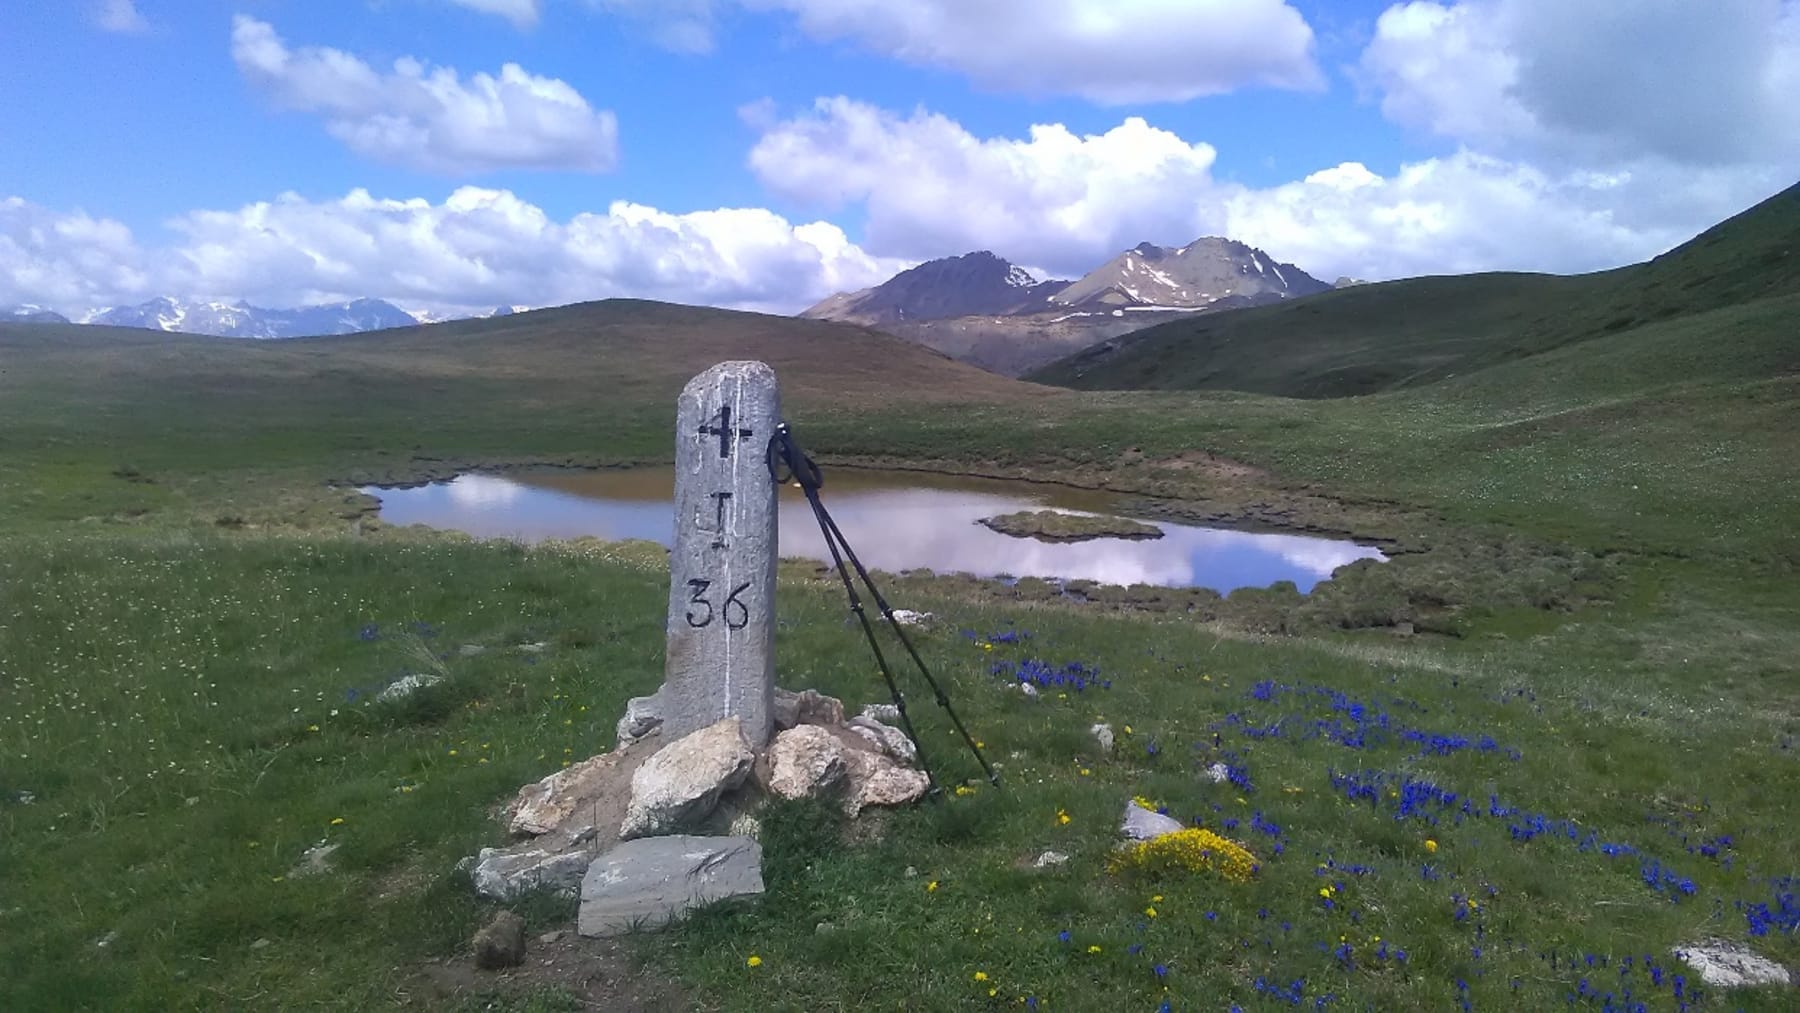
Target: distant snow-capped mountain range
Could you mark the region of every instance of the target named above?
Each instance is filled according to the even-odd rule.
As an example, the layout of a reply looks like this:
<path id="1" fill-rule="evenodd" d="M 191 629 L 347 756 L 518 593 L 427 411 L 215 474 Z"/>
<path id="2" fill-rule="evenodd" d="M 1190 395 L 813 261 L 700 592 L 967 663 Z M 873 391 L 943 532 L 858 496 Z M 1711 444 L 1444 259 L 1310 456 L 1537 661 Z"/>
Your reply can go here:
<path id="1" fill-rule="evenodd" d="M 1278 262 L 1263 251 L 1228 238 L 1204 237 L 1177 249 L 1143 243 L 1121 253 L 1076 281 L 1038 280 L 1027 271 L 988 251 L 928 261 L 871 288 L 833 295 L 799 314 L 803 317 L 840 321 L 879 328 L 996 372 L 1018 375 L 1100 340 L 1188 314 L 1244 308 L 1327 291 L 1335 287 L 1290 264 Z"/>
<path id="2" fill-rule="evenodd" d="M 502 306 L 484 313 L 464 314 L 410 313 L 385 300 L 364 298 L 344 303 L 314 305 L 284 309 L 260 308 L 241 301 L 235 303 L 158 297 L 136 305 L 97 309 L 73 318 L 39 306 L 27 305 L 0 308 L 0 321 L 23 323 L 71 323 L 139 328 L 215 336 L 266 339 L 348 334 L 457 319 L 494 317 L 523 311 L 526 307 Z"/>

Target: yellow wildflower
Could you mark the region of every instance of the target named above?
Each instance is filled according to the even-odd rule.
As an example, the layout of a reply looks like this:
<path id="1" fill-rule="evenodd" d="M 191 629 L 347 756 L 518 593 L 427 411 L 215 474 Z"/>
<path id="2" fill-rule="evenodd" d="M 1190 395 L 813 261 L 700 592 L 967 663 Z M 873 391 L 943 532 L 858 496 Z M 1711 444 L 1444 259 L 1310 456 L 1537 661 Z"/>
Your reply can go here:
<path id="1" fill-rule="evenodd" d="M 1155 906 L 1151 906 L 1144 909 L 1144 914 L 1148 917 L 1153 919 L 1157 917 L 1157 912 Z"/>
<path id="2" fill-rule="evenodd" d="M 746 963 L 748 967 L 754 968 L 759 967 L 763 963 L 762 958 L 758 955 L 752 955 L 747 958 Z"/>
<path id="3" fill-rule="evenodd" d="M 1438 843 L 1433 839 L 1425 839 L 1424 846 L 1428 853 L 1435 853 L 1438 849 Z"/>
<path id="4" fill-rule="evenodd" d="M 975 794 L 976 789 L 967 785 L 958 785 L 954 790 L 954 794 L 960 797 L 968 796 Z"/>
<path id="5" fill-rule="evenodd" d="M 933 880 L 926 883 L 926 892 L 931 893 L 936 892 L 939 887 L 939 881 Z"/>
<path id="6" fill-rule="evenodd" d="M 1065 810 L 1059 808 L 1057 815 L 1058 824 L 1065 825 L 1067 824 L 1072 820 Z"/>
<path id="7" fill-rule="evenodd" d="M 337 817 L 330 820 L 330 825 L 335 826 L 343 824 L 345 821 L 343 817 Z"/>
<path id="8" fill-rule="evenodd" d="M 316 733 L 320 731 L 320 727 L 316 724 L 308 725 L 308 731 L 311 732 Z"/>
<path id="9" fill-rule="evenodd" d="M 973 980 L 979 982 L 984 982 L 990 979 L 985 971 L 974 971 Z"/>
<path id="10" fill-rule="evenodd" d="M 1102 947 L 1098 945 L 1090 945 L 1087 949 L 1088 954 L 1100 954 L 1102 951 Z"/>
<path id="11" fill-rule="evenodd" d="M 1154 895 L 1151 899 L 1151 903 L 1161 903 L 1165 898 L 1161 895 Z"/>

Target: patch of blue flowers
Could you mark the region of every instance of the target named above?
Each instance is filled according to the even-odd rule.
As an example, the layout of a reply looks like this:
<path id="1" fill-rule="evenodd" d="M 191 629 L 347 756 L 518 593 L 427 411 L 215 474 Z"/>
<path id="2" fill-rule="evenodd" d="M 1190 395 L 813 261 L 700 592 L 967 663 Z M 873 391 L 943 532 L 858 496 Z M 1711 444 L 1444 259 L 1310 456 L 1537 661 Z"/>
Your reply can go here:
<path id="1" fill-rule="evenodd" d="M 1391 806 L 1397 819 L 1418 818 L 1436 826 L 1446 814 L 1458 825 L 1466 819 L 1491 818 L 1506 820 L 1509 834 L 1516 842 L 1541 838 L 1572 841 L 1580 852 L 1594 851 L 1611 858 L 1630 856 L 1640 857 L 1640 876 L 1648 887 L 1675 900 L 1697 893 L 1696 883 L 1631 844 L 1601 840 L 1596 832 L 1582 829 L 1574 820 L 1550 817 L 1503 804 L 1497 795 L 1490 794 L 1485 808 L 1470 798 L 1413 775 L 1397 775 L 1380 771 L 1346 773 L 1330 772 L 1332 785 L 1351 801 L 1365 801 L 1376 807 Z"/>
<path id="2" fill-rule="evenodd" d="M 1420 755 L 1449 755 L 1466 750 L 1487 753 L 1502 753 L 1515 762 L 1523 758 L 1520 749 L 1502 745 L 1489 734 L 1473 736 L 1423 730 L 1395 720 L 1389 711 L 1352 698 L 1337 689 L 1323 686 L 1289 685 L 1262 679 L 1246 692 L 1251 699 L 1269 703 L 1284 695 L 1323 697 L 1337 716 L 1316 719 L 1294 728 L 1288 715 L 1262 725 L 1234 711 L 1222 720 L 1251 739 L 1292 738 L 1303 741 L 1321 737 L 1355 750 L 1396 741 L 1417 745 Z M 1390 705 L 1406 706 L 1422 714 L 1425 709 L 1395 698 Z"/>
<path id="3" fill-rule="evenodd" d="M 1102 675 L 1099 669 L 1080 662 L 1068 662 L 1059 667 L 1036 659 L 1027 658 L 1017 661 L 1005 660 L 997 661 L 991 666 L 990 673 L 1044 689 L 1055 689 L 1080 693 L 1090 689 L 1111 689 L 1113 680 Z"/>

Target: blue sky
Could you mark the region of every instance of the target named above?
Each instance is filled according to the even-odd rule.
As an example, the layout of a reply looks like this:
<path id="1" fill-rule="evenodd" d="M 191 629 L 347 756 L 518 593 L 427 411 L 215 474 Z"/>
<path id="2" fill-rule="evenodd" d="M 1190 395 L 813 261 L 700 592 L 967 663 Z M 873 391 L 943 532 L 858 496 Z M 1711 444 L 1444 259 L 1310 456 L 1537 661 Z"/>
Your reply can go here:
<path id="1" fill-rule="evenodd" d="M 917 261 L 985 247 L 1038 271 L 1074 276 L 1141 240 L 1180 244 L 1203 234 L 1230 234 L 1327 279 L 1488 270 L 1592 270 L 1646 258 L 1800 178 L 1800 4 L 1792 0 L 1636 0 L 1466 0 L 1457 3 L 1290 0 L 523 0 L 72 0 L 10 5 L 0 16 L 0 158 L 0 304 L 35 303 L 75 312 L 164 293 L 282 305 L 372 294 L 426 310 L 632 295 L 790 312 L 838 289 L 867 286 Z"/>

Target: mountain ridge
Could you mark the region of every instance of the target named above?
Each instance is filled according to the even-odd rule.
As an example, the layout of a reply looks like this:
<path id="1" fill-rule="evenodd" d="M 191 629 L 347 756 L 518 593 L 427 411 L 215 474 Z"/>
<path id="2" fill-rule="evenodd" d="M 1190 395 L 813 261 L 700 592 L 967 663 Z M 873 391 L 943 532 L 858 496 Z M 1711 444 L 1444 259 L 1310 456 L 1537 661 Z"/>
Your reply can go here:
<path id="1" fill-rule="evenodd" d="M 345 302 L 314 304 L 285 308 L 258 307 L 245 301 L 187 299 L 164 295 L 136 304 L 98 308 L 73 317 L 31 303 L 0 308 L 0 322 L 125 327 L 172 333 L 188 333 L 210 336 L 268 340 L 350 334 L 462 319 L 487 319 L 526 311 L 529 307 L 505 304 L 480 314 L 440 314 L 427 311 L 409 312 L 384 299 L 364 297 Z"/>
<path id="2" fill-rule="evenodd" d="M 798 316 L 875 327 L 994 372 L 1015 377 L 1083 348 L 1146 326 L 1195 314 L 1255 306 L 1330 291 L 1333 286 L 1240 241 L 1204 236 L 1175 249 L 1144 242 L 1117 255 L 1074 281 L 1039 280 L 1026 270 L 986 250 L 928 261 L 902 272 L 879 285 L 854 292 L 837 293 L 802 311 Z"/>

